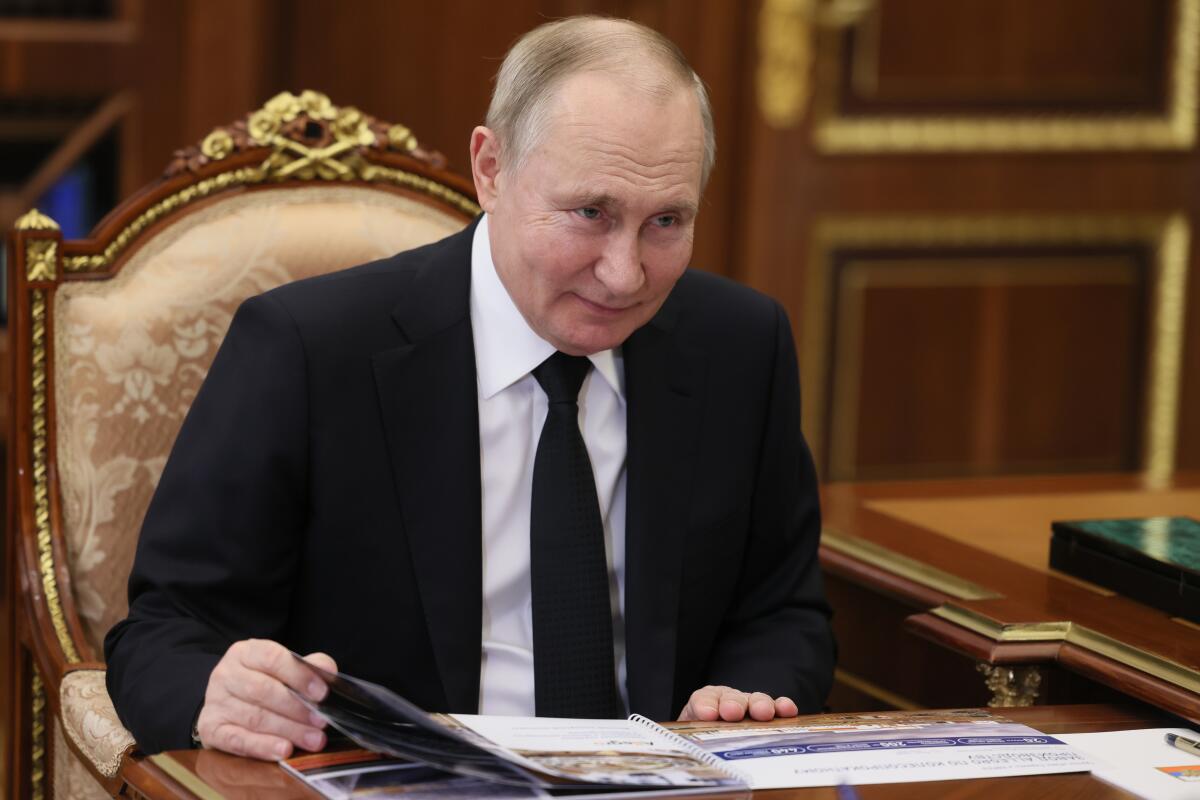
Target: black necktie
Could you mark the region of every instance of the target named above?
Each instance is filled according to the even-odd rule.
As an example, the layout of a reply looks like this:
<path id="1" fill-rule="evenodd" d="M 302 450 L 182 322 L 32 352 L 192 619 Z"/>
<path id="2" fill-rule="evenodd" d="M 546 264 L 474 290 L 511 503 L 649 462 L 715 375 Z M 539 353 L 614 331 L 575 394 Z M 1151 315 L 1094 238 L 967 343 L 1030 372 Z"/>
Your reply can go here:
<path id="1" fill-rule="evenodd" d="M 530 545 L 536 712 L 538 716 L 608 718 L 618 716 L 608 569 L 602 523 L 593 473 L 578 421 L 578 393 L 591 364 L 588 359 L 557 352 L 532 371 L 550 403 L 535 455 L 532 489 Z"/>

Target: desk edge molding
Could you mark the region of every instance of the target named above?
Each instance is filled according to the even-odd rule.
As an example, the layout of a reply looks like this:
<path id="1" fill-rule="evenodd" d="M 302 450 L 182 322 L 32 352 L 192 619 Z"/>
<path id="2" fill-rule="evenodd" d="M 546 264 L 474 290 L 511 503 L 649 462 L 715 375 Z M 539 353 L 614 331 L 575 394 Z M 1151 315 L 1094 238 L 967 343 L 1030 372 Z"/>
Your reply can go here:
<path id="1" fill-rule="evenodd" d="M 165 752 L 149 756 L 149 761 L 190 792 L 202 800 L 227 800 L 224 796 L 168 753 Z"/>
<path id="2" fill-rule="evenodd" d="M 821 544 L 829 549 L 856 559 L 960 600 L 979 600 L 1002 599 L 1003 595 L 978 584 L 899 553 L 866 539 L 842 533 L 833 528 L 825 527 L 822 532 Z"/>
<path id="3" fill-rule="evenodd" d="M 1194 693 L 1200 693 L 1200 672 L 1179 663 L 1118 640 L 1094 630 L 1070 621 L 1058 621 L 1027 623 L 1002 623 L 980 612 L 952 604 L 944 604 L 928 612 L 934 615 L 998 642 L 1022 642 L 1055 641 L 1072 644 L 1148 674 Z"/>

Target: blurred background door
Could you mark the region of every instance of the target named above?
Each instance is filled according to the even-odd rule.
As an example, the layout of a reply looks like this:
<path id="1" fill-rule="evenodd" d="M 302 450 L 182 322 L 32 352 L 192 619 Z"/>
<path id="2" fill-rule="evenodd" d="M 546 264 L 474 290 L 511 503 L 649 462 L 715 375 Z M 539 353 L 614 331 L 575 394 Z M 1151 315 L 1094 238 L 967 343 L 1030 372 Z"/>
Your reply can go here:
<path id="1" fill-rule="evenodd" d="M 755 114 L 745 139 L 746 171 L 740 226 L 740 277 L 784 300 L 795 315 L 806 389 L 805 426 L 826 480 L 1149 469 L 1153 475 L 1200 463 L 1200 343 L 1190 230 L 1197 196 L 1196 99 L 1200 12 L 1195 0 L 763 0 L 755 24 Z"/>

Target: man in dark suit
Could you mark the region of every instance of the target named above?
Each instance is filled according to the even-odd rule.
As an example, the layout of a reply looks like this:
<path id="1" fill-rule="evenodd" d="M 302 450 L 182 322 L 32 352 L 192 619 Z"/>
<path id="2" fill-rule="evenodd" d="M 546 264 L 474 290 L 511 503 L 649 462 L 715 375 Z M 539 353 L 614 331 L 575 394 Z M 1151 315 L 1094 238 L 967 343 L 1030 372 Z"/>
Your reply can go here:
<path id="1" fill-rule="evenodd" d="M 820 708 L 831 681 L 833 649 L 816 557 L 819 521 L 813 465 L 799 430 L 799 387 L 790 326 L 778 303 L 725 280 L 686 270 L 701 191 L 713 158 L 712 125 L 703 88 L 674 46 L 649 30 L 619 20 L 571 19 L 541 27 L 516 44 L 501 70 L 487 123 L 471 134 L 472 170 L 484 216 L 460 235 L 379 262 L 279 288 L 243 304 L 185 423 L 147 514 L 130 583 L 130 613 L 106 639 L 110 692 L 121 716 L 146 751 L 202 744 L 267 759 L 324 746 L 323 732 L 288 689 L 319 699 L 325 688 L 286 648 L 386 685 L 430 710 L 579 715 L 637 712 L 654 718 L 763 719 Z"/>

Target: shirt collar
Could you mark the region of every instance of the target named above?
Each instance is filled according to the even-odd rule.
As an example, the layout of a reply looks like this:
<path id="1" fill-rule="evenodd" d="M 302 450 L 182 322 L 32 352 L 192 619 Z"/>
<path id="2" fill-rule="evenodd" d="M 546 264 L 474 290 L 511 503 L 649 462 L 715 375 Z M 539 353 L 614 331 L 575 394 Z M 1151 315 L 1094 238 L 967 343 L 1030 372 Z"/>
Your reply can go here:
<path id="1" fill-rule="evenodd" d="M 483 214 L 473 236 L 471 260 L 470 309 L 480 395 L 483 400 L 489 399 L 525 376 L 555 352 L 556 348 L 535 333 L 518 310 L 496 272 L 492 257 L 487 214 Z M 595 369 L 623 402 L 623 360 L 619 347 L 589 355 Z"/>

